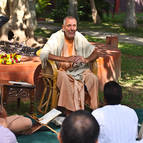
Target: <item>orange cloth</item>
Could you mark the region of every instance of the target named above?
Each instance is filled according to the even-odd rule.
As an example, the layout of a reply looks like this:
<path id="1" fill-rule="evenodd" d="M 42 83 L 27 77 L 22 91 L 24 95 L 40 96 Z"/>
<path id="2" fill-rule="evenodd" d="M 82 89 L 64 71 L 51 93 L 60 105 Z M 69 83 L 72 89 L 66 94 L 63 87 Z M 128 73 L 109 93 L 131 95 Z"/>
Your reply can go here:
<path id="1" fill-rule="evenodd" d="M 73 40 L 69 40 L 65 38 L 65 42 L 68 48 L 67 51 L 68 49 L 68 55 L 71 56 L 73 55 L 73 51 L 74 49 L 73 44 Z"/>
<path id="2" fill-rule="evenodd" d="M 6 119 L 7 123 L 8 126 L 7 126 L 11 131 L 15 133 L 19 133 L 28 130 L 26 129 L 30 129 L 32 127 L 32 123 L 31 119 L 28 118 L 21 115 L 10 115 L 12 116 L 8 116 Z"/>
<path id="3" fill-rule="evenodd" d="M 65 72 L 68 68 L 72 67 L 72 63 L 66 63 L 62 62 L 61 64 L 60 62 L 60 67 L 58 73 L 57 82 L 57 86 L 60 90 L 60 94 L 58 102 L 58 106 L 64 107 L 69 110 L 71 111 L 75 111 L 80 109 L 84 109 L 85 98 L 85 94 L 84 85 L 85 84 L 88 90 L 89 96 L 89 101 L 88 103 L 92 109 L 96 109 L 98 106 L 98 82 L 97 78 L 90 70 L 86 70 L 83 74 L 83 81 L 84 82 L 75 80 L 71 75 L 69 75 Z M 75 49 L 73 43 L 73 41 L 68 41 L 70 40 L 65 39 L 65 43 L 63 48 L 62 51 L 61 56 L 65 56 L 66 57 L 74 55 L 76 55 Z"/>
<path id="4" fill-rule="evenodd" d="M 61 53 L 61 56 L 63 56 L 67 57 L 75 55 L 75 50 L 73 44 L 73 40 L 69 40 L 65 38 L 65 43 Z M 66 63 L 68 62 L 64 63 L 66 62 L 61 62 L 59 65 L 59 69 L 61 70 L 65 70 L 65 72 L 68 68 L 72 67 L 72 63 Z"/>
<path id="5" fill-rule="evenodd" d="M 90 108 L 95 109 L 98 107 L 98 82 L 97 78 L 90 70 L 86 70 L 83 74 L 83 78 L 84 84 L 81 82 L 76 80 L 69 75 L 64 71 L 58 71 L 57 86 L 60 90 L 60 94 L 58 102 L 58 106 L 64 107 L 69 110 L 71 111 L 75 111 L 80 109 L 84 109 L 85 97 L 84 83 L 86 86 L 89 94 L 88 102 L 85 103 L 88 103 L 90 106 Z"/>
<path id="6" fill-rule="evenodd" d="M 24 117 L 25 116 L 14 114 L 16 115 L 12 115 L 5 118 L 0 118 L 0 125 L 4 126 L 10 129 L 12 132 L 17 133 L 21 133 L 27 130 L 28 128 L 29 130 L 32 126 L 32 120 L 30 118 Z M 5 126 L 4 124 L 5 122 Z"/>

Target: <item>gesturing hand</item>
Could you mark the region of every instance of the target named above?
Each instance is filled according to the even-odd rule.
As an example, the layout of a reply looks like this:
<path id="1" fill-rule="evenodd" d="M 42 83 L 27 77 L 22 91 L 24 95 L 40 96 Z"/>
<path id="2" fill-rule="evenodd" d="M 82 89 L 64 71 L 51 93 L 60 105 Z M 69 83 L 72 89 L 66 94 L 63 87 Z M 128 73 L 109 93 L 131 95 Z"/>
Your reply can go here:
<path id="1" fill-rule="evenodd" d="M 68 56 L 70 57 L 66 57 L 66 62 L 69 62 L 74 63 L 75 60 L 75 56 Z"/>
<path id="2" fill-rule="evenodd" d="M 75 56 L 74 62 L 75 64 L 82 63 L 87 63 L 87 61 L 84 57 L 80 56 Z"/>
<path id="3" fill-rule="evenodd" d="M 85 57 L 79 56 L 69 56 L 71 57 L 66 57 L 67 62 L 72 62 L 73 64 L 86 63 L 88 62 L 87 59 L 83 58 Z"/>

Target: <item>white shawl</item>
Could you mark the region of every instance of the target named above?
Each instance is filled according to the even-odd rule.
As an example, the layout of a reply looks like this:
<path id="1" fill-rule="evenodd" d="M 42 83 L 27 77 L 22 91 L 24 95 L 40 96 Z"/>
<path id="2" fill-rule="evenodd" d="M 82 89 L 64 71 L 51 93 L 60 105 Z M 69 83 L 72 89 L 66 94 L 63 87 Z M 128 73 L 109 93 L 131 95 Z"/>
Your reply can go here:
<path id="1" fill-rule="evenodd" d="M 64 32 L 61 30 L 60 30 L 55 33 L 51 35 L 51 36 L 47 42 L 44 46 L 42 50 L 41 49 L 40 57 L 42 64 L 48 60 L 48 55 L 51 54 L 59 56 L 61 56 L 62 49 L 64 45 Z M 77 31 L 76 31 L 74 40 L 74 44 L 75 50 L 77 55 L 82 56 L 85 58 L 89 57 L 94 50 L 95 48 L 95 46 L 91 45 L 83 35 Z M 67 73 L 75 77 L 75 79 L 81 80 L 82 79 L 81 74 L 82 73 L 87 69 L 89 68 L 89 65 L 83 65 L 81 66 L 76 66 L 76 67 L 72 69 L 74 70 L 67 71 Z"/>

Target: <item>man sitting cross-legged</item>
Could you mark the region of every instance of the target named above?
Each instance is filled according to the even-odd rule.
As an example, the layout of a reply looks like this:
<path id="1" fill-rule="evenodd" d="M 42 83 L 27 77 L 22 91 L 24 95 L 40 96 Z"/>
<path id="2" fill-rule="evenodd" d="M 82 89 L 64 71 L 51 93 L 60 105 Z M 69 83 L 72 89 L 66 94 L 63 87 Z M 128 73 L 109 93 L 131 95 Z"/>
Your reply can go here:
<path id="1" fill-rule="evenodd" d="M 139 141 L 136 141 L 137 136 L 138 122 L 138 118 L 135 111 L 129 107 L 125 105 L 121 105 L 122 95 L 122 89 L 120 85 L 114 81 L 110 81 L 106 83 L 104 87 L 104 100 L 106 105 L 105 106 L 100 108 L 93 111 L 92 114 L 96 119 L 98 121 L 100 128 L 100 132 L 98 140 L 99 143 L 128 143 L 143 142 L 143 140 Z"/>
<path id="2" fill-rule="evenodd" d="M 3 123 L 5 124 L 4 127 L 6 127 L 10 129 L 13 133 L 18 134 L 23 134 L 32 127 L 32 120 L 29 118 L 25 117 L 22 115 L 18 115 L 14 114 L 16 115 L 7 116 L 7 114 L 3 106 L 1 104 L 0 106 L 0 126 L 2 125 L 3 127 Z"/>

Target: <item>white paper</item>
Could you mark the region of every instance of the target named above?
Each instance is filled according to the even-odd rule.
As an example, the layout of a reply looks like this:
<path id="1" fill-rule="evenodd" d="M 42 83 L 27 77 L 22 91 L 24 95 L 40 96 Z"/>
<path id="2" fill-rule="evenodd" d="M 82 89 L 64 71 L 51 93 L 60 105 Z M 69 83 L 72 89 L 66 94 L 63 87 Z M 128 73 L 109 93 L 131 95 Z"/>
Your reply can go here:
<path id="1" fill-rule="evenodd" d="M 9 83 L 14 84 L 27 85 L 33 85 L 27 82 L 19 82 L 13 81 L 9 81 Z"/>
<path id="2" fill-rule="evenodd" d="M 48 123 L 53 119 L 62 113 L 62 112 L 54 108 L 55 109 L 53 109 L 40 118 L 39 117 L 39 122 L 42 124 L 47 124 Z"/>

